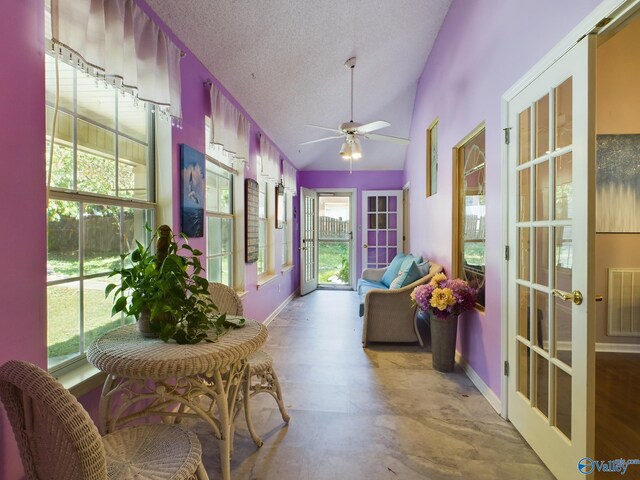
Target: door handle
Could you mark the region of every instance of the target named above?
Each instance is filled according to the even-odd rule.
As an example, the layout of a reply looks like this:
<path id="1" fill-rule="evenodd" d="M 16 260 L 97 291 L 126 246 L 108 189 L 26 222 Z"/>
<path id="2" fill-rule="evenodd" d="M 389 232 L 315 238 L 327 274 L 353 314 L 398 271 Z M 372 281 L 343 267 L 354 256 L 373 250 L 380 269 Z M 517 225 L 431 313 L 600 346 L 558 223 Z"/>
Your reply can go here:
<path id="1" fill-rule="evenodd" d="M 368 248 L 368 245 L 366 244 L 364 244 L 363 247 L 363 248 L 367 249 L 365 248 Z"/>
<path id="2" fill-rule="evenodd" d="M 603 300 L 603 296 L 601 295 L 596 295 L 595 297 L 595 301 L 598 302 L 602 302 Z"/>
<path id="3" fill-rule="evenodd" d="M 552 292 L 553 295 L 567 301 L 571 300 L 574 304 L 579 305 L 583 302 L 583 295 L 579 290 L 575 290 L 571 293 L 556 289 L 553 289 Z"/>

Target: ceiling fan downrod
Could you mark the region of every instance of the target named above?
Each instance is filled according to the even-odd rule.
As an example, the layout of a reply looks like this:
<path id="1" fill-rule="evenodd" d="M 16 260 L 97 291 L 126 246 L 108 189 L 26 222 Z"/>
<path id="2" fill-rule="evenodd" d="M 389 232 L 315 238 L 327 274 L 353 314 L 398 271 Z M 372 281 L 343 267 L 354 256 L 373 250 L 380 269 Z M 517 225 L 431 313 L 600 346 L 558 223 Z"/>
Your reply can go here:
<path id="1" fill-rule="evenodd" d="M 353 100 L 354 94 L 353 96 L 354 88 L 354 71 L 356 63 L 356 57 L 351 57 L 344 64 L 345 68 L 350 69 L 351 73 L 351 109 L 350 122 L 353 123 Z"/>

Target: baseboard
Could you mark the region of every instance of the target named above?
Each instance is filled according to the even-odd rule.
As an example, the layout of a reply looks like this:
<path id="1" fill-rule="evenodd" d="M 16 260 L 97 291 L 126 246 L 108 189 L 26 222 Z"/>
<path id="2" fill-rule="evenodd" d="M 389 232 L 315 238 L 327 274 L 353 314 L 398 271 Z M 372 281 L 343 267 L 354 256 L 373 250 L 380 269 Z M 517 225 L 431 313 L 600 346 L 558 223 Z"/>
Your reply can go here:
<path id="1" fill-rule="evenodd" d="M 477 389 L 482 393 L 485 398 L 494 409 L 500 415 L 502 408 L 501 401 L 497 395 L 493 392 L 483 380 L 466 361 L 458 351 L 456 351 L 455 359 L 460 366 Z"/>
<path id="2" fill-rule="evenodd" d="M 267 318 L 263 324 L 267 327 L 275 318 L 286 306 L 289 303 L 299 294 L 299 289 L 297 289 L 283 301 Z"/>
<path id="3" fill-rule="evenodd" d="M 601 352 L 624 353 L 640 353 L 640 344 L 629 344 L 607 343 L 602 343 L 598 342 L 596 345 L 596 352 Z"/>

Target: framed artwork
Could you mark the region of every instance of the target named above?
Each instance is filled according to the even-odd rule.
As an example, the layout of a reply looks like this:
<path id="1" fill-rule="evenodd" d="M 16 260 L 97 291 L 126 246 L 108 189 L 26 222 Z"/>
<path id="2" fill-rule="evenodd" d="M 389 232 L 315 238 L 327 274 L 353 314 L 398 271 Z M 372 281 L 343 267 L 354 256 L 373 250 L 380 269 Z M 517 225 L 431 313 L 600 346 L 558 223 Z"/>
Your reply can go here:
<path id="1" fill-rule="evenodd" d="M 206 186 L 205 179 L 205 158 L 204 154 L 192 148 L 185 144 L 180 144 L 181 164 L 181 202 L 180 206 L 181 218 L 181 229 L 184 234 L 191 238 L 203 237 L 204 227 L 204 207 Z"/>
<path id="2" fill-rule="evenodd" d="M 640 134 L 604 134 L 596 136 L 596 231 L 603 233 L 640 233 L 640 176 Z"/>
<path id="3" fill-rule="evenodd" d="M 427 128 L 426 137 L 426 196 L 428 197 L 437 193 L 437 181 L 438 159 L 438 149 L 437 151 L 438 144 L 437 139 L 438 121 L 437 119 Z"/>
<path id="4" fill-rule="evenodd" d="M 258 259 L 259 235 L 259 185 L 257 181 L 252 179 L 245 179 L 245 263 L 255 263 Z"/>

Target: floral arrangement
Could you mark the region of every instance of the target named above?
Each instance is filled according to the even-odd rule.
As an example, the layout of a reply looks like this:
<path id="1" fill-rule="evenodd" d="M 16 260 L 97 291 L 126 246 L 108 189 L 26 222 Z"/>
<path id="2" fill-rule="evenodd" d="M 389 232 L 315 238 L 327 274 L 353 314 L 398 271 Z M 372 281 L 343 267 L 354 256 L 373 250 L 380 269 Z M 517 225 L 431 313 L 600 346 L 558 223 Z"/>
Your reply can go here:
<path id="1" fill-rule="evenodd" d="M 428 312 L 442 319 L 446 319 L 452 316 L 457 316 L 463 312 L 475 308 L 477 294 L 477 290 L 469 286 L 466 281 L 459 279 L 448 279 L 444 273 L 438 273 L 431 279 L 430 283 L 418 286 L 412 291 L 411 296 L 414 305 L 417 305 L 423 312 Z"/>

